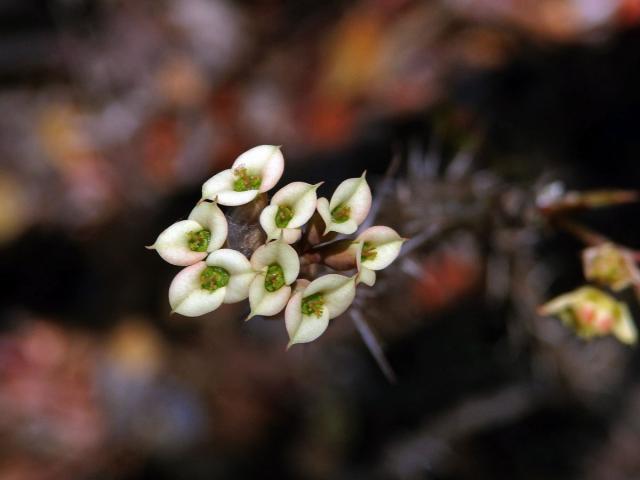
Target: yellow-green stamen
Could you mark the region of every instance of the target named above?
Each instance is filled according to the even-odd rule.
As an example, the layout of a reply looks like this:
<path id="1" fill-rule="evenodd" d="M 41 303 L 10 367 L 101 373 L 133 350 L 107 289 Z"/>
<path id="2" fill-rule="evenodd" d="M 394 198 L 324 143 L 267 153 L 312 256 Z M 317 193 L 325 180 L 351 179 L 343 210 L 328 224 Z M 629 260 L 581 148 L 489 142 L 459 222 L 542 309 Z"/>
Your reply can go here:
<path id="1" fill-rule="evenodd" d="M 278 264 L 273 264 L 268 267 L 265 278 L 264 285 L 265 289 L 269 292 L 274 292 L 278 290 L 285 285 L 285 281 L 284 274 L 282 267 Z"/>
<path id="2" fill-rule="evenodd" d="M 302 300 L 301 311 L 304 315 L 309 316 L 314 315 L 319 318 L 323 314 L 324 304 L 324 296 L 320 293 L 310 295 Z"/>
<path id="3" fill-rule="evenodd" d="M 198 252 L 206 252 L 209 245 L 210 240 L 211 236 L 211 232 L 206 229 L 202 229 L 204 230 L 189 232 L 188 235 L 188 246 L 191 251 Z"/>
<path id="4" fill-rule="evenodd" d="M 245 167 L 240 167 L 234 170 L 236 178 L 234 181 L 233 186 L 234 191 L 241 192 L 251 190 L 258 190 L 261 184 L 261 180 L 260 176 L 254 174 L 250 174 Z"/>
<path id="5" fill-rule="evenodd" d="M 361 255 L 361 261 L 370 261 L 374 260 L 377 256 L 377 252 L 376 247 L 372 244 L 368 242 L 364 242 Z"/>
<path id="6" fill-rule="evenodd" d="M 275 218 L 275 223 L 278 228 L 286 228 L 292 218 L 294 213 L 292 208 L 288 206 L 279 206 Z"/>
<path id="7" fill-rule="evenodd" d="M 350 219 L 351 209 L 347 204 L 341 204 L 332 210 L 331 214 L 332 220 L 336 223 L 343 223 Z"/>
<path id="8" fill-rule="evenodd" d="M 214 291 L 225 286 L 229 283 L 230 275 L 226 269 L 216 266 L 207 266 L 200 275 L 201 287 L 203 290 Z"/>

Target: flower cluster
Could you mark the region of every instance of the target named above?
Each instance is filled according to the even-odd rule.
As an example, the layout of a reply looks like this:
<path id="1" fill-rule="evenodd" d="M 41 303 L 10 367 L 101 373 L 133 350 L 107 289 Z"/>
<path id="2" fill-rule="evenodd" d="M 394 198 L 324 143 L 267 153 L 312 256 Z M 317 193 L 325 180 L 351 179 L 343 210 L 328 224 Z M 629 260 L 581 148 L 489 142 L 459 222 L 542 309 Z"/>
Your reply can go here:
<path id="1" fill-rule="evenodd" d="M 610 295 L 594 287 L 585 286 L 573 291 L 559 296 L 542 306 L 539 311 L 543 315 L 557 315 L 565 325 L 572 329 L 581 337 L 586 339 L 613 334 L 622 343 L 632 344 L 636 342 L 637 334 L 630 312 L 626 304 L 618 301 Z"/>
<path id="2" fill-rule="evenodd" d="M 215 175 L 202 185 L 202 198 L 186 220 L 176 222 L 160 234 L 152 246 L 164 260 L 172 264 L 185 267 L 173 280 L 169 289 L 169 301 L 173 312 L 188 316 L 198 316 L 211 312 L 224 303 L 236 303 L 248 298 L 250 307 L 249 319 L 256 315 L 273 316 L 283 312 L 290 345 L 313 341 L 327 329 L 330 320 L 344 313 L 354 301 L 357 284 L 374 285 L 377 271 L 385 268 L 396 259 L 405 240 L 389 227 L 376 226 L 365 229 L 352 239 L 338 237 L 354 234 L 369 214 L 372 199 L 365 175 L 343 181 L 330 198 L 318 198 L 317 191 L 321 185 L 295 181 L 278 190 L 259 214 L 259 222 L 266 242 L 254 250 L 249 258 L 236 250 L 225 247 L 228 231 L 227 218 L 219 206 L 236 207 L 266 200 L 266 193 L 278 184 L 284 169 L 284 159 L 279 146 L 263 145 L 255 147 L 240 155 L 230 168 Z M 353 273 L 346 275 L 331 272 L 317 277 L 317 271 L 329 270 Z"/>
<path id="3" fill-rule="evenodd" d="M 622 343 L 633 344 L 637 342 L 637 332 L 630 311 L 626 304 L 598 288 L 590 286 L 583 286 L 571 292 L 560 295 L 540 307 L 539 312 L 543 315 L 557 315 L 565 325 L 572 329 L 581 337 L 587 339 L 613 334 Z M 629 251 L 610 242 L 606 242 L 582 250 L 583 268 L 586 279 L 616 292 L 638 284 L 640 273 Z"/>

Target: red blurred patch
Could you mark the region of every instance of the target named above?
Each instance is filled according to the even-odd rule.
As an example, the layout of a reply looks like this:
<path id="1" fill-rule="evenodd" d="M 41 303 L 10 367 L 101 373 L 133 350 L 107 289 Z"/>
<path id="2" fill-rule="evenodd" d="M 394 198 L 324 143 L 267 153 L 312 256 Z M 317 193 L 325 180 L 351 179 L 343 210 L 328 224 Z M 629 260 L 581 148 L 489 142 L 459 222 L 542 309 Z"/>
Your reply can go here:
<path id="1" fill-rule="evenodd" d="M 168 186 L 172 184 L 175 168 L 175 164 L 181 143 L 178 132 L 178 127 L 175 118 L 169 116 L 165 116 L 156 119 L 147 127 L 143 134 L 142 145 L 144 167 L 149 177 L 157 184 L 161 186 Z"/>
<path id="2" fill-rule="evenodd" d="M 440 252 L 427 258 L 422 267 L 422 278 L 414 283 L 412 290 L 413 300 L 428 312 L 440 311 L 449 307 L 458 300 L 471 292 L 479 284 L 481 268 L 476 259 L 470 256 L 466 256 L 453 252 Z"/>
<path id="3" fill-rule="evenodd" d="M 618 13 L 618 21 L 621 25 L 626 26 L 630 26 L 637 25 L 640 21 L 640 0 L 623 0 L 619 8 Z"/>

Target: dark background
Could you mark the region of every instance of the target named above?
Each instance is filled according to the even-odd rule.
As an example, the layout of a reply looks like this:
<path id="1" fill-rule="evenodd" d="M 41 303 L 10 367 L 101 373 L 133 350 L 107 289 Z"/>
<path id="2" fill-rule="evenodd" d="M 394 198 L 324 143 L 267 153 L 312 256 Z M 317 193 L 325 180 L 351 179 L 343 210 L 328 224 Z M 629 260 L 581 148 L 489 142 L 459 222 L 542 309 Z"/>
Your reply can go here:
<path id="1" fill-rule="evenodd" d="M 578 242 L 531 214 L 534 198 L 544 184 L 560 179 L 568 189 L 638 188 L 640 142 L 640 5 L 634 1 L 432 1 L 372 0 L 355 2 L 174 0 L 173 1 L 4 1 L 0 6 L 0 420 L 0 478 L 17 479 L 383 478 L 474 479 L 639 479 L 640 397 L 635 350 L 607 337 L 585 343 L 552 319 L 538 318 L 534 308 L 548 298 L 582 284 Z M 475 211 L 481 225 L 426 244 L 411 255 L 418 273 L 403 264 L 380 273 L 383 279 L 362 311 L 384 347 L 398 381 L 388 382 L 347 317 L 336 319 L 320 341 L 285 352 L 286 333 L 280 320 L 255 319 L 244 324 L 245 307 L 231 305 L 196 320 L 170 315 L 165 291 L 177 270 L 144 248 L 170 223 L 185 217 L 200 196 L 200 184 L 246 149 L 261 143 L 282 144 L 287 166 L 283 180 L 326 181 L 322 194 L 327 196 L 341 180 L 367 170 L 375 193 L 394 154 L 402 161 L 380 218 L 404 235 L 415 236 L 444 214 L 456 218 Z M 639 247 L 636 206 L 623 206 L 579 214 L 578 218 L 629 247 Z M 435 176 L 419 179 L 408 165 L 415 153 L 439 159 Z M 489 175 L 498 188 L 458 200 L 460 189 Z M 472 153 L 473 163 L 461 180 L 448 170 L 460 151 Z M 500 277 L 489 275 L 493 264 L 511 266 Z M 497 208 L 512 197 L 520 209 Z M 412 191 L 408 204 L 397 191 Z"/>

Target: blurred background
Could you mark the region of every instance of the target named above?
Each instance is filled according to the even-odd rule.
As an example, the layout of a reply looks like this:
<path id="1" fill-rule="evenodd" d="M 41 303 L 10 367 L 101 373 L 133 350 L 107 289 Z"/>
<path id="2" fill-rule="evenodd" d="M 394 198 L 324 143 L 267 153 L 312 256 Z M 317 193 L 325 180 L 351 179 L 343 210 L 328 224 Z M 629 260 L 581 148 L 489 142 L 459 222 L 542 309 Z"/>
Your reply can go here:
<path id="1" fill-rule="evenodd" d="M 640 0 L 238 0 L 2 0 L 0 6 L 0 480 L 133 479 L 562 479 L 614 480 L 640 478 L 640 363 L 636 351 L 607 338 L 585 343 L 554 320 L 535 315 L 538 304 L 582 282 L 577 241 L 550 228 L 536 212 L 535 201 L 560 180 L 568 188 L 637 188 L 640 181 Z M 199 319 L 170 316 L 166 290 L 177 269 L 145 249 L 167 225 L 185 217 L 200 196 L 200 184 L 246 149 L 264 143 L 282 145 L 287 164 L 284 180 L 327 181 L 321 193 L 326 197 L 341 180 L 367 170 L 374 194 L 381 199 L 377 219 L 416 241 L 396 265 L 380 273 L 378 285 L 362 298 L 361 315 L 384 350 L 391 369 L 379 366 L 360 336 L 363 324 L 339 317 L 319 341 L 287 351 L 283 321 L 257 318 L 245 324 L 246 304 L 229 305 Z M 637 206 L 582 213 L 583 220 L 629 246 L 640 247 Z"/>

